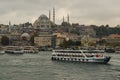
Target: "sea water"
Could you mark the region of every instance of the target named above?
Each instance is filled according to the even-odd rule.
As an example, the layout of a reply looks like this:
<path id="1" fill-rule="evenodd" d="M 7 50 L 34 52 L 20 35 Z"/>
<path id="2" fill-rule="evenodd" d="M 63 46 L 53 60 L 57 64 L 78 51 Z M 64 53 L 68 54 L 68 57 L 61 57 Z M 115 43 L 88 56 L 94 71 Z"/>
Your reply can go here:
<path id="1" fill-rule="evenodd" d="M 0 55 L 0 80 L 120 80 L 120 54 L 106 54 L 109 55 L 112 57 L 109 63 L 108 64 L 104 64 L 88 63 L 69 62 L 57 61 L 52 61 L 51 58 L 51 52 L 43 51 L 45 52 L 40 52 L 37 54 L 28 54 L 16 55 L 12 55 L 8 54 Z"/>

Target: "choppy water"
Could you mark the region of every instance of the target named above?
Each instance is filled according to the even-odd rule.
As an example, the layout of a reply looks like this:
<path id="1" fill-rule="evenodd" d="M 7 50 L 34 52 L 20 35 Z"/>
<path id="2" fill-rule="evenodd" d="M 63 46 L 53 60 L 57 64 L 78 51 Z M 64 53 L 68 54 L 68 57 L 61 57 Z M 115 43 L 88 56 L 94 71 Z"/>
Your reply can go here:
<path id="1" fill-rule="evenodd" d="M 63 62 L 51 61 L 51 52 L 41 52 L 38 54 L 32 54 L 14 55 L 7 55 L 9 54 L 0 55 L 0 80 L 120 80 L 120 54 L 109 54 L 113 57 L 112 58 L 108 65 L 103 64 L 85 63 L 65 62 Z"/>

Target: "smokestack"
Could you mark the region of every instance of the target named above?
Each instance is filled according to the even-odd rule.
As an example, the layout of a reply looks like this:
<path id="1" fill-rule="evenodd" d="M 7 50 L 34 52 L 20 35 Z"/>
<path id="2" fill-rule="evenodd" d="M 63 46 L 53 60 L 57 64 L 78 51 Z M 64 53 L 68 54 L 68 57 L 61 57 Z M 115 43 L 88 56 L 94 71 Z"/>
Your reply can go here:
<path id="1" fill-rule="evenodd" d="M 55 8 L 53 8 L 53 22 L 55 25 Z"/>
<path id="2" fill-rule="evenodd" d="M 63 17 L 63 23 L 64 21 L 64 15 Z"/>

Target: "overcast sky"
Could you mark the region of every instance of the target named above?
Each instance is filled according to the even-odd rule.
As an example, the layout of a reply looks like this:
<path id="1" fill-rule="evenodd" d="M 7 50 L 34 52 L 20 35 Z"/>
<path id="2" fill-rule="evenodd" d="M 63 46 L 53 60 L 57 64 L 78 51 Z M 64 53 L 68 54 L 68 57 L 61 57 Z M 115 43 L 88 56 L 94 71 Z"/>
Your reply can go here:
<path id="1" fill-rule="evenodd" d="M 52 10 L 52 8 L 55 7 L 56 11 L 56 23 L 59 24 L 63 21 L 62 20 L 63 16 L 66 17 L 68 13 L 70 16 L 70 22 L 72 23 L 76 23 L 89 25 L 93 24 L 98 25 L 102 25 L 109 24 L 111 26 L 117 26 L 115 25 L 120 24 L 120 0 L 0 0 L 0 24 L 8 24 L 8 23 L 10 20 L 12 24 L 18 24 L 26 22 L 30 22 L 32 23 L 42 14 L 46 14 L 48 17 L 49 10 L 53 11 Z"/>

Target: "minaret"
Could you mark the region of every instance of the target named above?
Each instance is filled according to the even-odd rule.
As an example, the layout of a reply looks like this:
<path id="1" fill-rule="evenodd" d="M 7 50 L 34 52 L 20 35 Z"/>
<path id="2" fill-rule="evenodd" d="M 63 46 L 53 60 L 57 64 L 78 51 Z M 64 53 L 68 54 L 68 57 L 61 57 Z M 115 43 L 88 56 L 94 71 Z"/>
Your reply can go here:
<path id="1" fill-rule="evenodd" d="M 67 21 L 69 24 L 69 13 L 67 16 Z"/>
<path id="2" fill-rule="evenodd" d="M 49 19 L 51 22 L 51 11 L 49 9 Z"/>
<path id="3" fill-rule="evenodd" d="M 55 8 L 53 8 L 53 22 L 55 25 Z"/>
<path id="4" fill-rule="evenodd" d="M 64 21 L 64 15 L 63 17 L 63 23 Z"/>
<path id="5" fill-rule="evenodd" d="M 9 22 L 9 32 L 11 32 L 11 25 L 12 27 L 10 20 Z"/>

